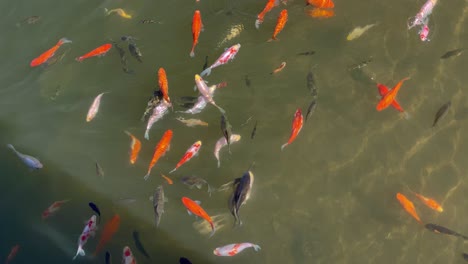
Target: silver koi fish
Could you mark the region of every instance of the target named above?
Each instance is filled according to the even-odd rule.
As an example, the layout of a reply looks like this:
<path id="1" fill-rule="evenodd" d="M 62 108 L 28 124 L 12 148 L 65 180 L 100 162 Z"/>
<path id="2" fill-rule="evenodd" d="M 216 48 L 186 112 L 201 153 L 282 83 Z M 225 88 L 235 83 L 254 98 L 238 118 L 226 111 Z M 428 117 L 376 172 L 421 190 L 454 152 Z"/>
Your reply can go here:
<path id="1" fill-rule="evenodd" d="M 217 105 L 213 99 L 210 88 L 207 86 L 206 82 L 202 79 L 200 75 L 196 74 L 195 77 L 195 82 L 198 89 L 204 98 L 204 100 L 210 103 L 214 106 L 219 109 L 222 114 L 226 113 L 225 112 L 225 110 Z"/>
<path id="2" fill-rule="evenodd" d="M 155 123 L 163 117 L 168 111 L 170 105 L 164 100 L 162 100 L 153 110 L 153 112 L 148 121 L 144 137 L 145 137 L 145 139 L 149 140 L 149 131 L 153 125 Z"/>
<path id="3" fill-rule="evenodd" d="M 433 8 L 434 8 L 438 1 L 439 0 L 427 0 L 425 4 L 421 7 L 420 11 L 415 15 L 417 16 L 411 17 L 409 18 L 407 24 L 408 30 L 416 26 L 425 24 L 425 22 L 428 17 L 432 12 Z"/>

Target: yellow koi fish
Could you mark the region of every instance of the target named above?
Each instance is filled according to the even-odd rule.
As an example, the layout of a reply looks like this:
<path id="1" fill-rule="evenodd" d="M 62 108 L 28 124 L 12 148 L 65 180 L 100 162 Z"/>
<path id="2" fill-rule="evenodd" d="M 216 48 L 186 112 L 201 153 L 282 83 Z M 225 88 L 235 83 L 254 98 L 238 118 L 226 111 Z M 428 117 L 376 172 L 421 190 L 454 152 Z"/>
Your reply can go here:
<path id="1" fill-rule="evenodd" d="M 120 8 L 109 10 L 106 8 L 105 9 L 106 15 L 109 15 L 115 12 L 116 13 L 120 16 L 127 19 L 131 19 L 132 17 L 132 16 L 128 14 L 121 8 Z"/>

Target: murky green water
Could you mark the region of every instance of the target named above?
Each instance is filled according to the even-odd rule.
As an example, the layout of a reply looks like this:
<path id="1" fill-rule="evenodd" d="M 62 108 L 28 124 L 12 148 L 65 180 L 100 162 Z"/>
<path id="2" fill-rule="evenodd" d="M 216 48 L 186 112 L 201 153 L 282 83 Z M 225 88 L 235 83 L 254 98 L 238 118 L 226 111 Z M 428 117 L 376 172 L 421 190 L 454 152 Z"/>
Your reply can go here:
<path id="1" fill-rule="evenodd" d="M 121 215 L 121 227 L 105 249 L 112 253 L 114 263 L 121 261 L 122 247 L 130 245 L 139 263 L 177 263 L 181 255 L 196 263 L 464 263 L 460 254 L 468 248 L 462 240 L 429 232 L 405 213 L 395 198 L 395 193 L 402 192 L 412 200 L 423 221 L 439 224 L 468 235 L 466 205 L 467 110 L 466 84 L 467 54 L 440 61 L 445 51 L 467 46 L 468 0 L 440 1 L 430 18 L 431 42 L 421 43 L 416 30 L 406 30 L 406 19 L 418 11 L 423 1 L 373 1 L 357 2 L 335 1 L 336 17 L 317 21 L 305 15 L 303 1 L 293 1 L 268 13 L 259 31 L 254 28 L 255 17 L 265 6 L 265 1 L 135 1 L 6 1 L 0 2 L 2 13 L 0 114 L 2 179 L 1 190 L 2 226 L 1 258 L 5 258 L 16 243 L 22 247 L 12 263 L 69 263 L 76 251 L 78 237 L 92 212 L 86 204 L 92 201 L 100 206 L 103 216 L 100 228 L 115 214 Z M 215 143 L 221 136 L 218 111 L 209 104 L 202 113 L 193 116 L 209 123 L 208 127 L 186 127 L 174 118 L 180 116 L 193 117 L 172 112 L 152 127 L 149 141 L 142 139 L 146 125 L 139 120 L 157 82 L 157 68 L 164 67 L 168 75 L 170 96 L 175 100 L 181 96 L 195 96 L 193 76 L 201 71 L 207 55 L 211 64 L 227 47 L 240 42 L 242 46 L 234 61 L 215 69 L 207 79 L 210 83 L 227 82 L 228 86 L 216 92 L 215 101 L 227 111 L 234 132 L 242 135 L 241 141 L 233 145 L 231 156 L 225 148 L 221 152 L 221 168 L 217 169 L 213 151 Z M 241 209 L 242 227 L 232 228 L 233 220 L 227 208 L 228 192 L 218 192 L 209 197 L 206 190 L 191 189 L 180 183 L 180 177 L 191 174 L 203 177 L 213 186 L 219 186 L 243 174 L 253 161 L 255 181 L 251 198 Z M 123 73 L 117 50 L 111 50 L 105 57 L 88 59 L 78 64 L 74 58 L 123 35 L 133 35 L 144 56 L 141 64 L 127 54 L 133 75 Z M 306 75 L 312 68 L 318 87 L 318 107 L 295 141 L 281 153 L 280 146 L 288 140 L 293 113 L 299 106 L 305 112 L 312 98 L 306 86 Z M 199 201 L 210 215 L 222 215 L 219 230 L 211 239 L 192 224 L 201 222 L 188 215 L 180 200 L 183 195 Z M 392 108 L 377 113 L 375 106 L 379 100 L 375 81 L 392 87 L 405 76 L 411 77 L 402 88 L 397 99 L 412 117 L 408 120 Z M 29 68 L 29 62 L 56 43 L 63 36 L 74 41 L 61 47 L 62 60 L 49 67 Z M 149 180 L 143 180 L 155 146 L 167 128 L 174 131 L 171 149 L 156 165 Z M 232 258 L 213 256 L 213 248 L 235 242 L 253 242 L 263 247 L 259 253 L 249 249 Z M 204 142 L 199 155 L 170 175 L 176 184 L 168 186 L 159 175 L 172 170 L 188 147 L 197 140 Z M 159 184 L 164 186 L 168 202 L 159 228 L 155 228 L 152 204 L 148 199 Z M 200 9 L 205 29 L 201 34 L 194 60 L 188 56 L 191 46 L 191 20 L 195 9 Z M 43 170 L 31 172 L 6 147 L 7 142 L 15 145 L 19 151 L 38 157 L 44 165 Z M 135 166 L 128 164 L 130 139 L 123 130 L 128 130 L 142 140 L 142 150 Z M 444 213 L 433 212 L 413 197 L 408 188 L 434 198 L 444 205 Z M 289 20 L 276 43 L 268 43 L 281 8 L 288 8 Z M 98 116 L 90 123 L 85 122 L 86 113 L 95 95 L 105 91 Z M 54 200 L 72 200 L 48 220 L 42 221 L 41 214 Z M 448 100 L 453 101 L 450 112 L 435 129 L 430 128 L 437 109 Z M 346 36 L 354 27 L 379 23 L 358 39 L 346 42 Z M 231 26 L 240 24 L 245 28 L 238 37 L 218 47 Z M 135 247 L 131 236 L 134 230 L 138 231 L 151 259 L 146 259 Z M 121 7 L 134 16 L 127 21 L 115 15 L 105 16 L 103 9 Z M 370 57 L 374 60 L 361 72 L 350 74 L 347 67 Z M 17 22 L 31 15 L 42 16 L 38 24 L 17 26 Z M 77 258 L 76 263 L 104 263 L 103 252 L 95 258 Z M 84 246 L 89 256 L 94 250 L 100 237 L 100 232 Z M 99 161 L 105 172 L 104 180 L 95 175 L 94 161 Z M 268 74 L 284 60 L 287 67 L 277 75 Z M 258 123 L 256 138 L 249 137 L 256 119 Z M 317 52 L 312 56 L 295 56 L 310 49 Z M 153 19 L 161 23 L 139 24 L 140 19 Z M 243 82 L 246 74 L 251 80 L 250 88 Z M 120 199 L 136 199 L 132 204 Z"/>

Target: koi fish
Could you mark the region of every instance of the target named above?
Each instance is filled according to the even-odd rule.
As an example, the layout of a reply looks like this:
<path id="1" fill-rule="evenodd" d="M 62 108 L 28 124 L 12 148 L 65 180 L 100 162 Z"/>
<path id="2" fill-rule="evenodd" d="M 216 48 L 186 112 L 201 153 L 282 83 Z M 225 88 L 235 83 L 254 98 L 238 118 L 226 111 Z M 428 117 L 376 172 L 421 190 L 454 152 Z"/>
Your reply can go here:
<path id="1" fill-rule="evenodd" d="M 94 236 L 97 228 L 96 223 L 96 217 L 97 216 L 93 215 L 92 216 L 88 221 L 81 234 L 78 240 L 78 249 L 76 254 L 73 259 L 74 261 L 78 255 L 83 256 L 85 256 L 85 252 L 83 248 L 87 241 L 90 236 Z"/>
<path id="2" fill-rule="evenodd" d="M 182 177 L 181 181 L 191 189 L 193 189 L 195 186 L 197 189 L 201 189 L 205 183 L 207 186 L 207 190 L 210 196 L 213 191 L 212 187 L 209 184 L 205 179 L 192 175 L 190 176 L 186 176 Z"/>
<path id="3" fill-rule="evenodd" d="M 163 185 L 159 185 L 156 189 L 153 195 L 153 207 L 155 215 L 155 222 L 157 227 L 158 227 L 163 213 L 164 213 L 164 203 L 168 201 L 167 200 L 164 195 Z"/>
<path id="4" fill-rule="evenodd" d="M 407 22 L 407 24 L 408 30 L 414 27 L 419 25 L 423 25 L 426 20 L 433 10 L 438 1 L 439 0 L 427 0 L 418 13 L 414 17 L 410 17 Z"/>
<path id="5" fill-rule="evenodd" d="M 7 144 L 7 147 L 11 149 L 22 161 L 25 164 L 31 169 L 39 169 L 43 168 L 43 166 L 41 162 L 36 158 L 29 155 L 23 154 L 16 150 L 12 144 Z"/>
<path id="6" fill-rule="evenodd" d="M 384 95 L 377 105 L 376 107 L 377 111 L 381 111 L 391 105 L 392 103 L 395 99 L 397 95 L 397 94 L 401 87 L 404 81 L 411 79 L 408 77 L 404 78 L 391 90 L 391 91 Z"/>
<path id="7" fill-rule="evenodd" d="M 173 183 L 172 179 L 171 179 L 168 177 L 162 174 L 160 175 L 166 180 L 169 185 L 172 185 Z"/>
<path id="8" fill-rule="evenodd" d="M 214 255 L 221 256 L 233 256 L 241 252 L 245 249 L 252 247 L 253 247 L 255 251 L 259 251 L 261 249 L 259 245 L 254 244 L 250 243 L 238 243 L 234 244 L 231 244 L 220 247 L 217 248 L 213 251 Z"/>
<path id="9" fill-rule="evenodd" d="M 307 121 L 309 117 L 315 110 L 317 106 L 317 102 L 315 98 L 314 98 L 310 104 L 306 113 L 305 120 L 306 121 Z"/>
<path id="10" fill-rule="evenodd" d="M 120 8 L 109 10 L 106 8 L 105 7 L 105 11 L 106 15 L 109 15 L 113 13 L 116 13 L 123 18 L 130 19 L 132 18 L 132 16 L 128 14 L 121 8 Z"/>
<path id="11" fill-rule="evenodd" d="M 181 113 L 194 114 L 200 113 L 206 106 L 208 104 L 203 95 L 200 95 L 194 105 L 189 109 L 185 111 L 182 111 L 183 112 Z M 226 84 L 225 82 L 215 85 L 211 85 L 213 86 L 208 87 L 211 97 L 215 96 L 214 95 L 214 91 L 218 88 L 221 88 L 227 85 Z M 178 111 L 178 112 L 182 112 L 180 111 Z"/>
<path id="12" fill-rule="evenodd" d="M 257 128 L 257 122 L 259 121 L 256 121 L 251 133 L 251 139 L 255 139 L 254 138 L 256 134 Z"/>
<path id="13" fill-rule="evenodd" d="M 63 200 L 59 201 L 56 201 L 45 210 L 42 214 L 42 218 L 43 220 L 47 218 L 60 209 L 61 206 L 65 203 L 69 201 L 70 200 Z"/>
<path id="14" fill-rule="evenodd" d="M 225 137 L 223 136 L 216 142 L 214 151 L 214 155 L 216 158 L 218 163 L 218 169 L 220 166 L 220 162 L 219 153 L 222 148 L 227 145 L 227 141 Z M 231 136 L 230 134 L 230 143 L 234 143 L 239 141 L 241 139 L 241 135 L 236 134 L 232 134 Z"/>
<path id="15" fill-rule="evenodd" d="M 116 213 L 111 220 L 107 222 L 105 226 L 104 227 L 100 240 L 93 255 L 96 256 L 103 249 L 105 244 L 109 241 L 116 232 L 118 230 L 120 223 L 120 216 Z"/>
<path id="16" fill-rule="evenodd" d="M 202 25 L 201 15 L 199 10 L 195 10 L 192 22 L 192 33 L 193 41 L 192 48 L 189 56 L 193 58 L 195 55 L 194 51 L 195 47 L 198 43 L 198 40 L 200 33 L 203 29 L 203 23 Z"/>
<path id="17" fill-rule="evenodd" d="M 213 99 L 210 89 L 207 85 L 205 81 L 202 79 L 200 75 L 196 74 L 195 77 L 195 82 L 198 89 L 201 94 L 203 95 L 204 99 L 205 100 L 210 103 L 217 108 L 223 115 L 225 112 L 225 110 L 217 105 Z M 207 70 L 209 69 L 211 68 L 207 68 Z"/>
<path id="18" fill-rule="evenodd" d="M 448 101 L 448 102 L 441 106 L 437 112 L 435 116 L 435 118 L 432 127 L 435 127 L 438 122 L 443 118 L 444 118 L 449 111 L 451 106 L 451 101 Z"/>
<path id="19" fill-rule="evenodd" d="M 426 21 L 423 25 L 422 27 L 418 33 L 421 41 L 430 41 L 430 39 L 428 39 L 428 37 L 430 30 L 428 26 L 428 22 Z"/>
<path id="20" fill-rule="evenodd" d="M 445 59 L 449 58 L 453 56 L 459 56 L 467 49 L 465 48 L 458 48 L 460 49 L 456 49 L 448 51 L 441 56 L 441 59 Z"/>
<path id="21" fill-rule="evenodd" d="M 407 197 L 400 193 L 398 193 L 397 192 L 396 197 L 402 206 L 405 210 L 406 211 L 421 224 L 422 224 L 422 222 L 415 209 L 414 205 Z"/>
<path id="22" fill-rule="evenodd" d="M 280 5 L 278 0 L 268 0 L 268 1 L 264 9 L 259 13 L 255 22 L 255 26 L 258 30 L 260 26 L 263 23 L 264 17 L 266 14 L 267 13 L 273 9 L 273 7 Z"/>
<path id="23" fill-rule="evenodd" d="M 376 25 L 378 23 L 373 23 L 375 24 L 370 24 L 363 27 L 357 27 L 352 30 L 348 35 L 346 39 L 349 41 L 351 41 L 358 38 L 367 31 Z"/>
<path id="24" fill-rule="evenodd" d="M 11 250 L 9 254 L 5 263 L 5 264 L 9 264 L 16 256 L 20 248 L 20 247 L 18 244 L 14 246 Z"/>
<path id="25" fill-rule="evenodd" d="M 207 221 L 210 225 L 212 229 L 212 233 L 211 233 L 210 237 L 214 235 L 215 231 L 215 227 L 213 222 L 211 218 L 201 206 L 196 202 L 187 197 L 182 197 L 182 202 L 184 205 L 188 210 L 190 212 L 202 218 Z"/>
<path id="26" fill-rule="evenodd" d="M 269 74 L 275 74 L 283 70 L 286 65 L 286 62 L 282 62 L 280 65 L 280 66 L 273 70 L 274 71 Z"/>
<path id="27" fill-rule="evenodd" d="M 150 257 L 148 253 L 146 251 L 142 243 L 140 238 L 139 233 L 138 231 L 133 231 L 133 233 L 132 233 L 135 245 L 140 252 L 147 258 L 150 259 Z"/>
<path id="28" fill-rule="evenodd" d="M 452 230 L 442 226 L 434 224 L 429 223 L 425 225 L 425 228 L 436 233 L 445 234 L 463 238 L 463 239 L 467 240 L 468 238 L 468 237 Z"/>
<path id="29" fill-rule="evenodd" d="M 145 139 L 149 140 L 149 132 L 154 123 L 155 123 L 163 117 L 168 111 L 169 105 L 166 100 L 162 100 L 153 110 L 153 111 L 148 121 L 144 137 Z"/>
<path id="30" fill-rule="evenodd" d="M 91 51 L 87 53 L 86 54 L 76 58 L 76 60 L 80 62 L 85 59 L 96 56 L 103 56 L 112 48 L 112 44 L 111 43 L 107 43 L 107 44 L 102 45 Z"/>
<path id="31" fill-rule="evenodd" d="M 227 34 L 224 38 L 224 39 L 219 42 L 217 46 L 218 48 L 220 47 L 229 41 L 240 35 L 240 34 L 244 29 L 244 28 L 243 24 L 234 24 L 236 25 L 232 25 L 232 27 L 228 30 Z"/>
<path id="32" fill-rule="evenodd" d="M 97 161 L 95 163 L 95 167 L 97 176 L 102 177 L 100 178 L 104 178 L 104 174 L 105 174 L 103 169 Z"/>
<path id="33" fill-rule="evenodd" d="M 314 6 L 318 8 L 334 8 L 334 2 L 331 0 L 306 0 L 306 5 L 310 5 Z"/>
<path id="34" fill-rule="evenodd" d="M 231 196 L 229 200 L 229 208 L 231 212 L 235 219 L 235 224 L 239 223 L 239 225 L 242 225 L 242 221 L 241 221 L 239 216 L 239 212 L 241 205 L 245 204 L 248 199 L 249 199 L 254 180 L 254 174 L 249 170 L 243 174 L 243 176 L 234 180 L 234 191 Z"/>
<path id="35" fill-rule="evenodd" d="M 132 252 L 128 246 L 125 246 L 123 250 L 122 263 L 123 264 L 135 264 L 137 263 L 132 253 Z"/>
<path id="36" fill-rule="evenodd" d="M 175 119 L 177 120 L 185 124 L 185 125 L 189 127 L 193 127 L 198 125 L 199 126 L 208 126 L 208 123 L 198 119 L 185 119 L 181 117 L 179 117 Z"/>
<path id="37" fill-rule="evenodd" d="M 314 9 L 310 9 L 306 10 L 307 15 L 314 18 L 329 18 L 334 16 L 335 14 L 334 10 L 332 9 L 328 9 L 312 8 Z"/>
<path id="38" fill-rule="evenodd" d="M 161 67 L 158 71 L 158 83 L 161 91 L 163 95 L 163 99 L 167 102 L 169 106 L 172 106 L 170 99 L 168 95 L 168 82 L 165 70 Z"/>
<path id="39" fill-rule="evenodd" d="M 161 139 L 158 143 L 155 148 L 154 154 L 149 166 L 147 174 L 144 177 L 145 180 L 147 180 L 151 172 L 151 170 L 159 159 L 159 158 L 163 156 L 170 147 L 170 142 L 172 138 L 173 134 L 172 130 L 167 130 L 164 134 Z"/>
<path id="40" fill-rule="evenodd" d="M 128 131 L 124 131 L 126 134 L 130 136 L 132 141 L 131 140 L 130 153 L 130 163 L 134 165 L 138 157 L 138 155 L 141 149 L 141 141 L 139 140 L 133 135 L 129 132 Z"/>
<path id="41" fill-rule="evenodd" d="M 228 146 L 229 153 L 231 153 L 230 148 L 230 138 L 232 134 L 232 126 L 225 115 L 223 113 L 221 116 L 220 125 L 221 131 L 225 139 Z"/>
<path id="42" fill-rule="evenodd" d="M 95 97 L 92 104 L 89 109 L 87 114 L 86 121 L 89 122 L 93 120 L 97 114 L 99 110 L 101 99 L 104 94 L 108 92 L 104 92 Z"/>
<path id="43" fill-rule="evenodd" d="M 187 162 L 193 157 L 197 155 L 202 143 L 201 141 L 197 141 L 189 148 L 181 159 L 177 164 L 175 168 L 171 171 L 168 173 L 171 173 L 175 171 L 182 165 Z"/>
<path id="44" fill-rule="evenodd" d="M 236 54 L 237 54 L 241 46 L 240 44 L 235 44 L 223 52 L 220 56 L 216 61 L 216 62 L 201 72 L 200 75 L 202 77 L 206 75 L 210 75 L 212 69 L 225 64 L 234 59 Z"/>
<path id="45" fill-rule="evenodd" d="M 428 198 L 422 195 L 415 192 L 413 192 L 415 196 L 421 200 L 426 206 L 434 210 L 439 212 L 443 212 L 443 208 L 442 207 L 439 203 L 434 200 L 430 198 Z"/>
<path id="46" fill-rule="evenodd" d="M 277 21 L 274 32 L 272 36 L 268 41 L 277 40 L 276 36 L 281 32 L 285 25 L 288 19 L 288 13 L 286 9 L 283 9 L 280 14 Z"/>
<path id="47" fill-rule="evenodd" d="M 385 85 L 378 83 L 377 85 L 379 92 L 380 96 L 383 98 L 389 91 L 388 87 L 385 86 Z M 396 100 L 395 98 L 391 103 L 392 107 L 399 111 L 400 112 L 404 112 L 403 108 L 400 105 Z"/>
<path id="48" fill-rule="evenodd" d="M 285 147 L 293 142 L 301 130 L 303 125 L 303 116 L 300 108 L 298 108 L 295 113 L 292 125 L 292 129 L 291 132 L 290 137 L 287 143 L 286 143 L 281 146 L 281 150 L 283 150 Z"/>
<path id="49" fill-rule="evenodd" d="M 111 253 L 107 251 L 106 250 L 105 257 L 105 263 L 107 264 L 111 264 Z"/>
<path id="50" fill-rule="evenodd" d="M 140 50 L 136 45 L 134 42 L 130 42 L 128 46 L 128 49 L 131 55 L 140 62 L 142 62 L 142 56 L 143 56 Z"/>
<path id="51" fill-rule="evenodd" d="M 61 38 L 57 43 L 56 45 L 55 45 L 51 48 L 43 53 L 38 57 L 34 59 L 30 62 L 30 67 L 35 67 L 40 65 L 46 62 L 52 57 L 53 57 L 55 53 L 60 47 L 62 45 L 66 43 L 72 43 L 72 41 L 66 38 Z"/>

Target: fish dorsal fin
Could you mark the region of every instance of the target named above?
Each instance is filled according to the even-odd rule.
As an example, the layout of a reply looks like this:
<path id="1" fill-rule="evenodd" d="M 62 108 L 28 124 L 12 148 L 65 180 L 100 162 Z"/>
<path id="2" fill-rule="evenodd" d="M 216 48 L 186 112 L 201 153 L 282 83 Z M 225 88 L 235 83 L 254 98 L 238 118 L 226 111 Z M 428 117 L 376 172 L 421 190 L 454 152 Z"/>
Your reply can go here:
<path id="1" fill-rule="evenodd" d="M 201 201 L 197 200 L 193 202 L 198 203 L 196 204 L 201 205 Z"/>

